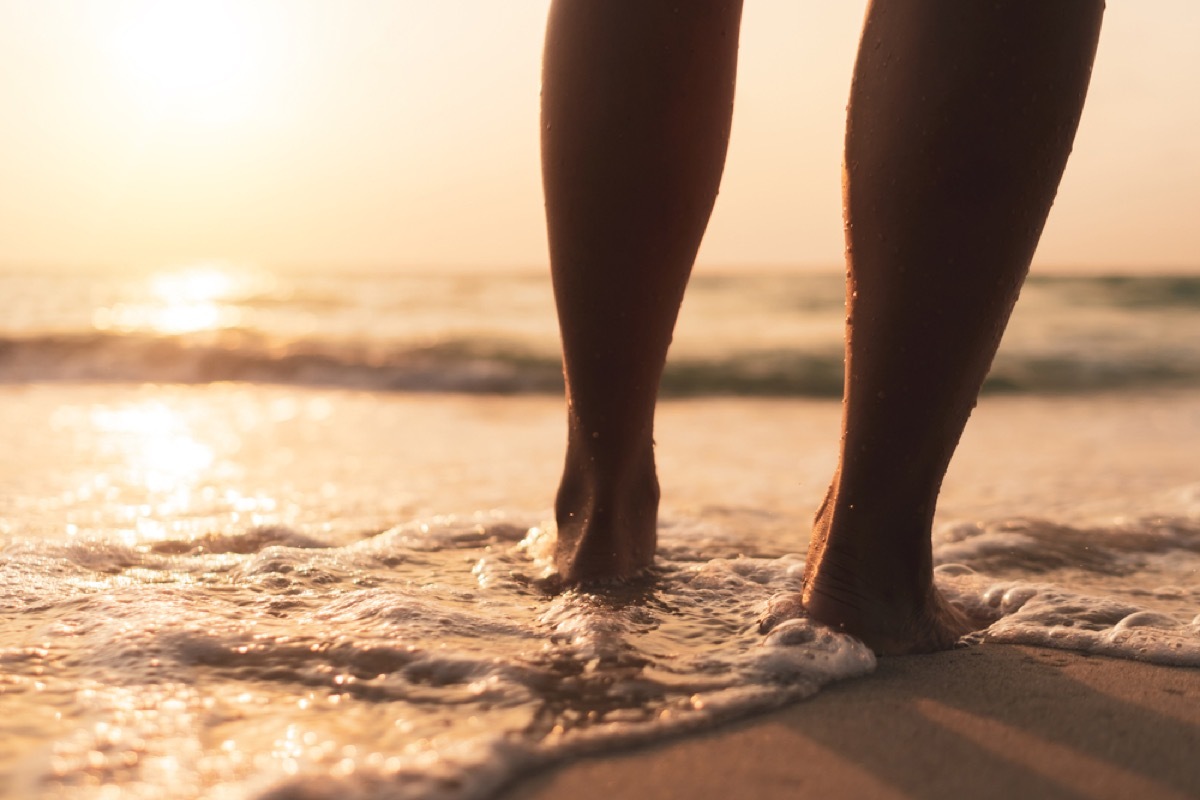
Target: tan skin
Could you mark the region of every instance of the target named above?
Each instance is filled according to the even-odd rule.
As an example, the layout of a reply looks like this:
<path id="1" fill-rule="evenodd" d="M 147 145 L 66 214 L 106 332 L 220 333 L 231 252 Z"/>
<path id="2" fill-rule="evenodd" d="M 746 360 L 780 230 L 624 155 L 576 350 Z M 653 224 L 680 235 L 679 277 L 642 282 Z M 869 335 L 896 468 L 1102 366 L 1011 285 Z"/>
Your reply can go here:
<path id="1" fill-rule="evenodd" d="M 938 491 L 1022 285 L 1071 148 L 1088 84 L 1104 6 L 1102 0 L 971 2 L 960 0 L 879 0 L 868 9 L 851 93 L 846 135 L 844 204 L 848 268 L 847 368 L 840 463 L 814 525 L 801 601 L 807 615 L 860 637 L 881 654 L 948 649 L 974 623 L 940 597 L 932 581 L 931 527 Z M 653 563 L 658 495 L 653 449 L 653 418 L 658 385 L 684 289 L 719 187 L 733 107 L 741 0 L 555 0 L 550 12 L 543 82 L 543 166 L 552 272 L 563 341 L 568 407 L 568 452 L 557 499 L 556 567 L 564 584 L 631 578 Z"/>

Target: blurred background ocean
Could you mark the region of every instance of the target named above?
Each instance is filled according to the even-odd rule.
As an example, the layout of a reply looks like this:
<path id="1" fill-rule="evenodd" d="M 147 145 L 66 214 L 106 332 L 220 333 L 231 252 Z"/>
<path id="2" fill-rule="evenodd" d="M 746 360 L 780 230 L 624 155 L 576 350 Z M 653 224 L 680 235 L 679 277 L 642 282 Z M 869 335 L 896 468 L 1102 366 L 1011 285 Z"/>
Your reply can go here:
<path id="1" fill-rule="evenodd" d="M 0 290 L 9 302 L 0 324 L 0 382 L 131 382 L 200 384 L 229 381 L 388 391 L 522 394 L 561 392 L 557 334 L 549 276 L 531 271 L 267 271 L 217 262 L 203 262 L 149 273 L 10 269 L 0 272 Z M 1038 276 L 1028 281 L 985 391 L 1014 393 L 1079 393 L 1136 388 L 1200 385 L 1200 275 Z M 717 272 L 701 269 L 692 280 L 662 388 L 665 396 L 840 396 L 844 295 L 842 276 L 833 273 Z"/>

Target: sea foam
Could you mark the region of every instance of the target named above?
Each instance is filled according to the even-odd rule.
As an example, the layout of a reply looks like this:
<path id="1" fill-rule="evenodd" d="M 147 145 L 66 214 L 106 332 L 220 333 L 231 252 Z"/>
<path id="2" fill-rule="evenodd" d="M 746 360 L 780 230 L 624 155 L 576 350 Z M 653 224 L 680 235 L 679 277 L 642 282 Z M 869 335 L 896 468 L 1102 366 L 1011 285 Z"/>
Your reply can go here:
<path id="1" fill-rule="evenodd" d="M 648 579 L 599 591 L 545 592 L 540 588 L 551 531 L 520 515 L 429 518 L 340 546 L 285 528 L 255 528 L 133 546 L 97 538 L 80 541 L 16 540 L 6 548 L 0 567 L 0 681 L 8 716 L 28 732 L 0 762 L 13 793 L 99 797 L 114 783 L 129 797 L 481 798 L 530 768 L 577 754 L 656 739 L 808 697 L 829 682 L 870 673 L 876 659 L 862 643 L 795 614 L 804 559 L 795 554 L 757 554 L 714 526 L 679 521 L 663 526 L 663 556 Z M 938 582 L 951 599 L 995 619 L 982 640 L 1058 647 L 1167 664 L 1200 666 L 1197 569 L 1200 534 L 1193 520 L 1179 517 L 1084 531 L 1028 520 L 948 527 L 937 534 Z M 776 624 L 764 637 L 757 622 L 770 612 Z"/>
<path id="2" fill-rule="evenodd" d="M 531 554 L 550 534 L 513 521 L 445 518 L 406 525 L 343 547 L 319 546 L 309 537 L 274 528 L 133 547 L 109 541 L 25 541 L 8 546 L 0 572 L 6 648 L 0 652 L 0 677 L 14 714 L 30 732 L 8 762 L 16 787 L 34 796 L 68 790 L 79 796 L 100 796 L 102 784 L 121 784 L 127 796 L 291 796 L 303 787 L 304 796 L 474 797 L 482 795 L 530 767 L 599 748 L 650 740 L 809 696 L 827 682 L 871 671 L 875 658 L 859 641 L 799 619 L 763 638 L 754 624 L 771 593 L 797 584 L 802 562 L 796 557 L 665 561 L 647 581 L 599 592 L 542 593 L 536 578 L 541 568 Z"/>

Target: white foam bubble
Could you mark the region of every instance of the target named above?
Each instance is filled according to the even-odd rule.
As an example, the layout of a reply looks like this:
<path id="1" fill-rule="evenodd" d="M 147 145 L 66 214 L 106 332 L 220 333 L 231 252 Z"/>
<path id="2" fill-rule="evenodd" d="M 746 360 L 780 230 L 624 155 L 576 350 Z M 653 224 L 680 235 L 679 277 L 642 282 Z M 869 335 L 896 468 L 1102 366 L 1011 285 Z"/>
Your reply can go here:
<path id="1" fill-rule="evenodd" d="M 1143 609 L 1117 598 L 1083 595 L 1047 585 L 1017 583 L 994 585 L 984 596 L 1004 614 L 985 633 L 986 641 L 1046 646 L 1175 666 L 1200 666 L 1200 626 L 1197 622 L 1162 612 Z"/>
<path id="2" fill-rule="evenodd" d="M 939 530 L 935 542 L 935 560 L 943 563 L 934 571 L 944 592 L 976 618 L 995 620 L 984 633 L 985 640 L 1060 648 L 1169 665 L 1200 666 L 1200 627 L 1189 621 L 1200 602 L 1200 528 L 1195 519 L 1184 516 L 1152 516 L 1080 529 L 1043 520 L 1000 520 L 985 524 L 959 524 Z"/>

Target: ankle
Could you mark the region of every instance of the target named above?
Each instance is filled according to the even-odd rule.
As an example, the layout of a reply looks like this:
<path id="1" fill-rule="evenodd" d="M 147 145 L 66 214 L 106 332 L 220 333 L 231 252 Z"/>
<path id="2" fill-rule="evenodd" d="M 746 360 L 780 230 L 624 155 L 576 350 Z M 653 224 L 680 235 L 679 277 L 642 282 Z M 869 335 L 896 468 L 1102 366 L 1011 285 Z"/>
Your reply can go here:
<path id="1" fill-rule="evenodd" d="M 555 511 L 558 532 L 554 557 L 562 580 L 567 584 L 632 577 L 652 564 L 655 549 L 659 488 L 652 457 L 635 464 L 627 463 L 618 469 L 590 460 L 569 459 L 557 494 Z"/>

